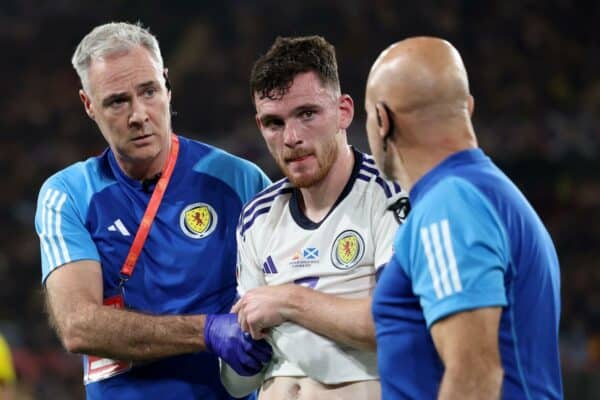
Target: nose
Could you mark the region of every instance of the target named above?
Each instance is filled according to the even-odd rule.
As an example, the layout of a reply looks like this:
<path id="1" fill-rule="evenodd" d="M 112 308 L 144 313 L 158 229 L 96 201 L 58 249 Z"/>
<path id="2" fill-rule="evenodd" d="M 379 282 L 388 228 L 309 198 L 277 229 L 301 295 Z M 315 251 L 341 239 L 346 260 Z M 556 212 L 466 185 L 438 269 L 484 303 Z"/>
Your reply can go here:
<path id="1" fill-rule="evenodd" d="M 148 115 L 146 109 L 146 107 L 141 100 L 140 102 L 137 98 L 132 99 L 131 113 L 129 119 L 129 125 L 133 127 L 139 127 L 139 128 L 143 127 L 144 123 L 148 121 Z"/>
<path id="2" fill-rule="evenodd" d="M 299 136 L 298 131 L 298 127 L 293 121 L 289 121 L 285 126 L 283 134 L 284 144 L 289 147 L 294 147 L 302 142 Z"/>

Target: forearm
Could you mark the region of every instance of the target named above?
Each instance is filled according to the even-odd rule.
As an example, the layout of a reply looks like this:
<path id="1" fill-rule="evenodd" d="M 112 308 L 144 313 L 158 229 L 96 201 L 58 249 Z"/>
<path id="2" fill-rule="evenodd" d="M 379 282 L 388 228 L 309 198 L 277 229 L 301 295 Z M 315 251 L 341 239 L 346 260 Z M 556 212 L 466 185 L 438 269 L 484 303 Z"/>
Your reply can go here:
<path id="1" fill-rule="evenodd" d="M 374 326 L 371 314 L 371 298 L 353 299 L 348 299 L 333 295 L 327 294 L 300 286 L 292 285 L 287 298 L 287 304 L 282 311 L 283 317 L 321 335 L 329 338 L 336 342 L 342 343 L 359 349 L 374 350 L 376 347 Z"/>
<path id="2" fill-rule="evenodd" d="M 204 315 L 190 316 L 153 316 L 127 310 L 117 309 L 111 307 L 92 304 L 88 304 L 79 308 L 77 312 L 71 313 L 67 319 L 57 324 L 59 328 L 59 334 L 66 348 L 69 352 L 88 354 L 110 358 L 130 360 L 145 360 L 204 350 Z"/>
<path id="3" fill-rule="evenodd" d="M 435 322 L 431 328 L 431 334 L 437 350 L 444 364 L 445 369 L 438 397 L 441 400 L 468 399 L 499 399 L 503 376 L 503 369 L 499 350 L 498 337 L 498 331 L 501 311 L 500 307 L 487 307 L 456 313 Z"/>
<path id="4" fill-rule="evenodd" d="M 478 369 L 475 367 L 465 366 L 445 370 L 437 400 L 459 400 L 499 399 L 503 375 L 503 370 L 499 367 L 489 367 Z"/>

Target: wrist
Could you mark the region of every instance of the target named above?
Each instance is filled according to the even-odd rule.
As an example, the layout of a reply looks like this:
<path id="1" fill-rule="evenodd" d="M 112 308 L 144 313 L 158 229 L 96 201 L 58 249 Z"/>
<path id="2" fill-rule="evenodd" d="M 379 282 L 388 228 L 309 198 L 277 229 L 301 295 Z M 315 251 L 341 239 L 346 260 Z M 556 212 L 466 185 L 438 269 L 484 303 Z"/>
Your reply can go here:
<path id="1" fill-rule="evenodd" d="M 201 329 L 202 341 L 204 345 L 204 350 L 208 352 L 213 352 L 212 345 L 210 342 L 210 331 L 212 326 L 213 320 L 214 315 L 210 314 L 201 315 L 201 323 L 204 329 Z"/>
<path id="2" fill-rule="evenodd" d="M 283 302 L 280 308 L 280 314 L 282 318 L 287 321 L 295 321 L 297 316 L 302 313 L 305 308 L 305 298 L 306 300 L 305 292 L 307 289 L 301 286 L 294 284 L 289 284 L 286 288 L 284 296 L 281 297 Z"/>

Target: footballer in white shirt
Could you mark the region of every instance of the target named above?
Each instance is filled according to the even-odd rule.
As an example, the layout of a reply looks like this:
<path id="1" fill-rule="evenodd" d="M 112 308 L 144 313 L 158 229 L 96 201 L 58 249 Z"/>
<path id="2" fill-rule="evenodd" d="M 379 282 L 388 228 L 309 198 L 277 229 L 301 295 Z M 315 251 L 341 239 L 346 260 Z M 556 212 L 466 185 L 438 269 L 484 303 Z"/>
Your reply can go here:
<path id="1" fill-rule="evenodd" d="M 334 48 L 321 37 L 278 38 L 267 54 L 256 62 L 252 72 L 251 85 L 257 112 L 256 121 L 270 151 L 286 177 L 260 193 L 244 207 L 237 229 L 238 253 L 238 293 L 241 298 L 234 306 L 240 325 L 256 339 L 267 338 L 275 351 L 272 361 L 256 377 L 239 377 L 223 363 L 221 376 L 226 388 L 234 395 L 244 395 L 260 386 L 259 400 L 290 398 L 299 399 L 376 399 L 380 397 L 373 325 L 370 308 L 377 271 L 391 258 L 393 236 L 408 207 L 406 195 L 397 183 L 383 179 L 372 158 L 351 147 L 347 141 L 346 130 L 353 118 L 354 108 L 351 97 L 340 92 Z"/>

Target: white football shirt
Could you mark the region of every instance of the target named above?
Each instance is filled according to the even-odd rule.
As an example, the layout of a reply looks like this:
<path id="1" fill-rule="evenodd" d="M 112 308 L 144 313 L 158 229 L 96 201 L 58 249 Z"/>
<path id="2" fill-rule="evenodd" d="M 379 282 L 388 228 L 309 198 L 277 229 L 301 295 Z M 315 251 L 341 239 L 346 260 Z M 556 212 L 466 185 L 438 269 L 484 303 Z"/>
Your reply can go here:
<path id="1" fill-rule="evenodd" d="M 293 283 L 303 285 L 322 292 L 349 298 L 363 298 L 371 295 L 374 288 L 377 270 L 388 262 L 392 254 L 392 242 L 402 216 L 394 206 L 406 203 L 406 195 L 397 183 L 383 179 L 372 157 L 354 150 L 355 163 L 351 177 L 329 214 L 319 223 L 312 222 L 300 211 L 297 191 L 287 179 L 281 180 L 260 193 L 244 207 L 237 230 L 238 252 L 237 278 L 239 295 L 243 296 L 250 289 L 261 286 Z M 273 329 L 269 340 L 274 350 L 273 359 L 267 369 L 264 379 L 274 376 L 308 376 L 320 382 L 328 384 L 374 379 L 378 379 L 376 353 L 355 349 L 335 342 L 293 323 L 287 322 Z"/>

